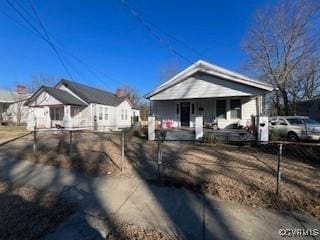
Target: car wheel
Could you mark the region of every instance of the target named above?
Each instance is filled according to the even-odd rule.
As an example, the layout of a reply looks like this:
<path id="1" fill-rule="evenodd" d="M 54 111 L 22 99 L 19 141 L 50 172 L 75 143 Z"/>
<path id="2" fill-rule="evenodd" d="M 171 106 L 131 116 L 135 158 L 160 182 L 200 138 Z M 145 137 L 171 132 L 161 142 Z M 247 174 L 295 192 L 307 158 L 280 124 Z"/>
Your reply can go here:
<path id="1" fill-rule="evenodd" d="M 299 139 L 296 133 L 292 132 L 289 132 L 288 135 L 288 140 L 292 142 L 296 142 L 300 140 Z"/>

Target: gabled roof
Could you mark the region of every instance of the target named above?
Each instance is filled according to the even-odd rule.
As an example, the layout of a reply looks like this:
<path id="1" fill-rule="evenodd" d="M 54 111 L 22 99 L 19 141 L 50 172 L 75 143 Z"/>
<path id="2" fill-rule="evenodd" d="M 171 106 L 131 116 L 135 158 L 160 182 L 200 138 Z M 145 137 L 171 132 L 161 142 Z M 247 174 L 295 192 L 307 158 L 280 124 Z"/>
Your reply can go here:
<path id="1" fill-rule="evenodd" d="M 114 94 L 106 91 L 95 88 L 82 84 L 68 80 L 63 79 L 57 84 L 56 88 L 60 83 L 64 85 L 83 100 L 88 103 L 105 104 L 103 105 L 117 106 L 124 101 L 127 100 L 127 97 L 118 97 Z"/>
<path id="2" fill-rule="evenodd" d="M 11 91 L 3 89 L 0 89 L 0 102 L 4 102 L 11 103 L 19 101 L 28 99 L 31 95 L 32 94 L 19 94 L 15 91 Z"/>
<path id="3" fill-rule="evenodd" d="M 66 105 L 73 105 L 82 106 L 86 106 L 87 104 L 74 96 L 66 91 L 50 87 L 45 86 L 41 86 L 32 96 L 25 104 L 26 105 L 33 101 L 34 98 L 38 96 L 41 92 L 45 91 L 46 92 L 62 103 Z"/>
<path id="4" fill-rule="evenodd" d="M 259 81 L 250 78 L 244 75 L 225 69 L 204 61 L 203 60 L 199 60 L 167 81 L 150 92 L 144 97 L 148 99 L 157 94 L 183 81 L 197 73 L 204 73 L 210 75 L 227 80 L 235 82 L 253 87 L 267 91 L 272 91 L 273 87 L 269 84 Z"/>

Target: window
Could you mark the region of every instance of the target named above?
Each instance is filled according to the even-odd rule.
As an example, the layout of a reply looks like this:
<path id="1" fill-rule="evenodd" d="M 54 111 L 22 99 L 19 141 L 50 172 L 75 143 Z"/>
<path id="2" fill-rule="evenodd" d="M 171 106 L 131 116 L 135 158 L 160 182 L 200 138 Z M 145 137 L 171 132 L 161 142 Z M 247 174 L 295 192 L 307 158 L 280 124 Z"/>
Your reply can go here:
<path id="1" fill-rule="evenodd" d="M 127 110 L 125 110 L 125 120 L 127 120 Z"/>
<path id="2" fill-rule="evenodd" d="M 122 108 L 121 113 L 121 120 L 124 120 L 124 110 Z"/>
<path id="3" fill-rule="evenodd" d="M 176 113 L 179 114 L 179 104 L 177 104 L 176 107 Z"/>
<path id="4" fill-rule="evenodd" d="M 194 114 L 195 112 L 195 108 L 194 103 L 192 103 L 191 108 L 191 113 Z"/>
<path id="5" fill-rule="evenodd" d="M 80 110 L 80 108 L 79 107 L 71 106 L 71 117 L 73 117 L 79 114 Z"/>
<path id="6" fill-rule="evenodd" d="M 221 119 L 222 118 L 226 119 L 226 100 L 217 100 L 216 109 L 216 117 Z"/>
<path id="7" fill-rule="evenodd" d="M 99 107 L 99 120 L 103 120 L 103 107 Z"/>
<path id="8" fill-rule="evenodd" d="M 230 100 L 230 107 L 231 119 L 241 119 L 241 100 L 239 99 L 232 99 L 234 100 Z"/>
<path id="9" fill-rule="evenodd" d="M 50 116 L 51 120 L 57 121 L 61 121 L 63 120 L 64 112 L 64 108 L 62 107 L 52 107 L 54 108 L 50 108 Z"/>
<path id="10" fill-rule="evenodd" d="M 104 120 L 108 120 L 108 108 L 104 108 Z"/>
<path id="11" fill-rule="evenodd" d="M 300 125 L 304 124 L 302 119 L 296 118 L 288 118 L 287 121 L 292 125 Z"/>

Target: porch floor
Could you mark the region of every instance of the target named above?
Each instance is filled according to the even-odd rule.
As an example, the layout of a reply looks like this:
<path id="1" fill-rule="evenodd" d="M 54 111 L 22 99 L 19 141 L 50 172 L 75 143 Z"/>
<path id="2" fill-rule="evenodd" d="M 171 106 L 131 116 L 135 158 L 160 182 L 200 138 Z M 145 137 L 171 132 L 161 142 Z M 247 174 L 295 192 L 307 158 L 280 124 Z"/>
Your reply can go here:
<path id="1" fill-rule="evenodd" d="M 227 142 L 238 142 L 242 141 L 245 142 L 250 142 L 255 141 L 255 136 L 244 129 L 218 129 L 220 130 L 213 129 L 203 128 L 204 134 L 213 134 L 217 140 L 217 141 L 229 143 Z M 194 128 L 180 127 L 181 128 L 161 129 L 156 130 L 156 139 L 160 139 L 161 132 L 165 134 L 165 140 L 168 141 L 195 141 L 195 132 Z"/>

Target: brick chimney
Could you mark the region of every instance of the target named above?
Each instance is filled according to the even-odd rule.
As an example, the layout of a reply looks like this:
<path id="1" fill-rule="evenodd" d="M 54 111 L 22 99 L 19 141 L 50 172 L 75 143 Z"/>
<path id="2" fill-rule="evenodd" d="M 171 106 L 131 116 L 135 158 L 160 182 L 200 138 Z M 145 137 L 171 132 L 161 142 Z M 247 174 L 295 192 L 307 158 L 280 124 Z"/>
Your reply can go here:
<path id="1" fill-rule="evenodd" d="M 118 97 L 122 97 L 126 96 L 126 93 L 124 89 L 119 88 L 118 90 L 117 88 L 116 95 Z"/>
<path id="2" fill-rule="evenodd" d="M 17 90 L 16 90 L 18 94 L 26 94 L 26 86 L 22 85 L 17 85 Z"/>

